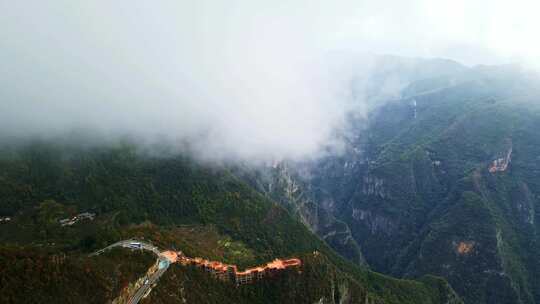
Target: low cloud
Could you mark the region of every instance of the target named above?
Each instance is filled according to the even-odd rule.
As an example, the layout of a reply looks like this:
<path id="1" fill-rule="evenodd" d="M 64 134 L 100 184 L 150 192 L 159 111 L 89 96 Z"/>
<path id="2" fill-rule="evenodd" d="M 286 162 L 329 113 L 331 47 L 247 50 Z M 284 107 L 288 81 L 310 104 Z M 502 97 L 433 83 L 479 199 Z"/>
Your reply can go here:
<path id="1" fill-rule="evenodd" d="M 346 117 L 352 112 L 361 117 L 366 111 L 365 80 L 373 67 L 371 51 L 413 56 L 464 56 L 451 48 L 461 45 L 489 53 L 496 63 L 506 56 L 520 56 L 507 48 L 491 48 L 490 44 L 476 46 L 456 19 L 446 20 L 440 25 L 428 17 L 426 3 L 419 1 L 410 7 L 393 0 L 376 5 L 358 4 L 354 1 L 329 2 L 305 1 L 262 2 L 256 1 L 133 1 L 23 1 L 0 3 L 3 16 L 0 25 L 0 138 L 58 137 L 75 129 L 90 130 L 107 139 L 129 136 L 148 145 L 164 142 L 172 146 L 187 147 L 200 157 L 210 159 L 299 159 L 316 155 L 328 147 L 340 147 L 335 135 L 345 126 Z M 478 29 L 479 40 L 489 42 L 490 36 Z M 465 59 L 466 63 L 483 63 L 473 57 Z M 401 87 L 398 79 L 393 87 Z M 444 13 L 437 9 L 434 14 Z"/>

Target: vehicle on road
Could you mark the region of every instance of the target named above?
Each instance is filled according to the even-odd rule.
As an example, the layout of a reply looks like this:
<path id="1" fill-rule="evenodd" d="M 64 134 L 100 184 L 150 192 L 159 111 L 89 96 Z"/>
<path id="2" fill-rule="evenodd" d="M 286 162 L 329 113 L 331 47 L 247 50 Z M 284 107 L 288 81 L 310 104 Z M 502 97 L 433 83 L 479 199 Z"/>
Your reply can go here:
<path id="1" fill-rule="evenodd" d="M 142 244 L 139 242 L 132 242 L 127 245 L 131 248 L 140 249 L 142 248 Z"/>

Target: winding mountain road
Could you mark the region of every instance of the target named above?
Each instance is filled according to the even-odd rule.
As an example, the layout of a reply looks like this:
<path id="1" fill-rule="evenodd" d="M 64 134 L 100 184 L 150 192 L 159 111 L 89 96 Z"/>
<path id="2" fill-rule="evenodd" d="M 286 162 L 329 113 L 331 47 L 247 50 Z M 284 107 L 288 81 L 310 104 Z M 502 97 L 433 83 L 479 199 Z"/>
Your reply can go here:
<path id="1" fill-rule="evenodd" d="M 101 254 L 116 247 L 120 247 L 135 250 L 145 250 L 153 252 L 157 257 L 157 270 L 148 275 L 145 275 L 143 283 L 131 297 L 127 303 L 130 304 L 136 304 L 145 296 L 150 293 L 152 287 L 165 272 L 168 268 L 171 262 L 165 253 L 161 251 L 154 245 L 138 240 L 130 239 L 128 240 L 123 240 L 110 245 L 89 255 L 92 256 L 96 256 Z"/>
<path id="2" fill-rule="evenodd" d="M 130 304 L 136 304 L 145 296 L 149 293 L 152 287 L 157 281 L 165 272 L 169 268 L 169 263 L 167 259 L 160 257 L 158 260 L 158 270 L 156 271 L 146 278 L 143 284 L 132 296 L 127 303 Z"/>
<path id="3" fill-rule="evenodd" d="M 154 253 L 155 255 L 160 256 L 161 252 L 157 247 L 149 243 L 144 242 L 138 240 L 130 239 L 128 240 L 123 240 L 110 245 L 91 254 L 90 256 L 95 256 L 101 254 L 106 251 L 116 247 L 120 247 L 132 249 L 138 249 L 150 251 Z M 140 244 L 140 247 L 135 245 L 133 244 Z"/>

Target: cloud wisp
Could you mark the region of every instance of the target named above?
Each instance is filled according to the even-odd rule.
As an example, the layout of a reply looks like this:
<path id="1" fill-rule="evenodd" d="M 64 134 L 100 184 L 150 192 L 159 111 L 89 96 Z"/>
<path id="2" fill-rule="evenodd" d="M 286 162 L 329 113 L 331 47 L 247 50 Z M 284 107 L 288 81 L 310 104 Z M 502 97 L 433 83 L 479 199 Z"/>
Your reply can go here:
<path id="1" fill-rule="evenodd" d="M 334 144 L 336 130 L 343 128 L 347 115 L 352 111 L 362 114 L 367 110 L 359 89 L 351 90 L 351 79 L 369 72 L 370 62 L 358 53 L 379 52 L 413 56 L 461 56 L 455 46 L 464 45 L 494 54 L 491 58 L 501 59 L 499 54 L 531 57 L 531 53 L 514 55 L 513 49 L 491 41 L 492 29 L 477 29 L 471 34 L 448 15 L 438 21 L 429 16 L 446 13 L 438 9 L 430 11 L 427 2 L 417 1 L 409 6 L 393 1 L 371 4 L 354 1 L 280 1 L 271 3 L 260 1 L 160 1 L 145 2 L 111 1 L 72 2 L 74 1 L 24 1 L 0 3 L 3 16 L 0 20 L 0 137 L 26 138 L 34 136 L 53 138 L 77 128 L 91 130 L 105 137 L 131 136 L 144 143 L 168 142 L 174 146 L 186 143 L 203 159 L 299 159 L 316 155 L 323 148 Z M 480 16 L 477 7 L 453 1 Z M 479 24 L 488 28 L 492 19 L 479 18 Z M 472 56 L 469 63 L 482 63 Z M 486 44 L 476 46 L 475 40 Z"/>

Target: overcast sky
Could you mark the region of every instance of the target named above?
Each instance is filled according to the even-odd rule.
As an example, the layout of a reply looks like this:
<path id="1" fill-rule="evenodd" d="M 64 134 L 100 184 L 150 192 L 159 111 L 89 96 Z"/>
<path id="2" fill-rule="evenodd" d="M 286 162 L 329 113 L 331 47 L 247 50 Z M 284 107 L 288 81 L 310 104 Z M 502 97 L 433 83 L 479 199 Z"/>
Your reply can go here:
<path id="1" fill-rule="evenodd" d="M 170 142 L 189 141 L 202 157 L 275 159 L 280 158 L 301 158 L 314 154 L 331 141 L 335 130 L 343 125 L 344 116 L 352 110 L 362 113 L 363 105 L 350 99 L 349 77 L 368 66 L 360 54 L 373 53 L 420 57 L 444 57 L 454 59 L 468 65 L 493 64 L 522 61 L 532 66 L 540 63 L 540 40 L 536 38 L 540 25 L 537 1 L 469 1 L 463 0 L 441 1 L 313 1 L 236 1 L 232 0 L 120 1 L 53 1 L 0 0 L 0 136 L 58 135 L 75 128 L 96 130 L 107 136 L 134 135 L 142 141 L 166 140 Z"/>

